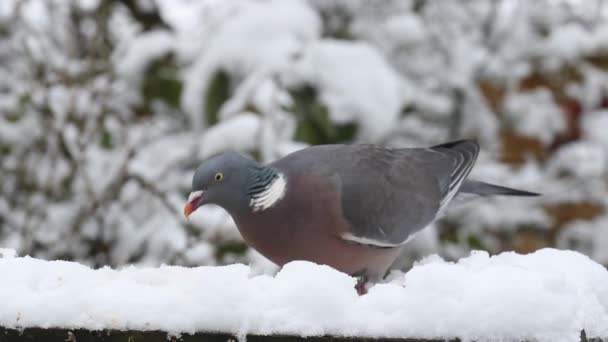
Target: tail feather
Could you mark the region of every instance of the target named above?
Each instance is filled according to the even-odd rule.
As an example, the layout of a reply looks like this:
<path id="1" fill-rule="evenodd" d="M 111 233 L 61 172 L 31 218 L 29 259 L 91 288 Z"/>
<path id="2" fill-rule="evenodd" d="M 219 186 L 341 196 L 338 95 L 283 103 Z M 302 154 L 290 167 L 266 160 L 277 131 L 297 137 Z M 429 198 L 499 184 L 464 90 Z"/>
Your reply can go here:
<path id="1" fill-rule="evenodd" d="M 515 189 L 474 180 L 468 179 L 464 181 L 459 190 L 459 192 L 464 193 L 475 194 L 481 196 L 503 195 L 510 196 L 537 196 L 541 195 L 538 193 Z"/>

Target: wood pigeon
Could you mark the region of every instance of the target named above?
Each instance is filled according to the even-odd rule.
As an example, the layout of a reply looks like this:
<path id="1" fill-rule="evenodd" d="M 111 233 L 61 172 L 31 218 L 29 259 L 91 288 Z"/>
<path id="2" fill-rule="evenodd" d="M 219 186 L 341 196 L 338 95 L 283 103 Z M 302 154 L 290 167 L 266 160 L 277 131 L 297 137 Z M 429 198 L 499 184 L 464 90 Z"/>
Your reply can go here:
<path id="1" fill-rule="evenodd" d="M 183 211 L 187 217 L 200 206 L 213 203 L 224 208 L 232 217 L 246 242 L 263 255 L 280 266 L 294 260 L 306 260 L 326 265 L 360 278 L 360 284 L 381 279 L 399 254 L 401 249 L 412 237 L 435 219 L 458 194 L 534 196 L 538 194 L 466 179 L 473 166 L 479 151 L 479 145 L 473 140 L 462 140 L 425 148 L 388 148 L 372 145 L 322 145 L 309 147 L 290 154 L 266 166 L 231 151 L 217 155 L 200 164 L 193 177 L 192 192 Z"/>

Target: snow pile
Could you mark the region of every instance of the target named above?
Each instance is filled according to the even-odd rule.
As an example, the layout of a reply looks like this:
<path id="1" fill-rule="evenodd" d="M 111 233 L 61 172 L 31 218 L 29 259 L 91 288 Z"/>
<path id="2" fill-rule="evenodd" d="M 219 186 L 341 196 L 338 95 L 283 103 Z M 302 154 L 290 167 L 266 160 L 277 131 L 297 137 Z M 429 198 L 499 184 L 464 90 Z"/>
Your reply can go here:
<path id="1" fill-rule="evenodd" d="M 244 78 L 251 74 L 272 72 L 287 67 L 291 59 L 301 53 L 306 44 L 319 36 L 320 26 L 319 19 L 316 13 L 302 1 L 280 1 L 275 0 L 266 2 L 238 1 L 213 4 L 202 18 L 206 24 L 195 27 L 195 32 L 183 31 L 178 39 L 186 45 L 178 44 L 177 52 L 184 59 L 189 59 L 193 44 L 199 49 L 192 65 L 184 71 L 184 91 L 182 97 L 182 108 L 191 116 L 194 123 L 198 124 L 203 115 L 204 99 L 201 95 L 206 93 L 210 81 L 216 72 L 221 71 L 227 72 L 236 77 Z"/>
<path id="2" fill-rule="evenodd" d="M 551 93 L 545 89 L 509 96 L 505 101 L 506 112 L 510 121 L 515 127 L 517 131 L 526 136 L 537 137 L 544 142 L 549 142 L 553 141 L 555 135 L 561 132 L 565 127 L 563 120 L 563 116 L 551 97 Z"/>
<path id="3" fill-rule="evenodd" d="M 289 83 L 312 85 L 321 92 L 321 100 L 329 106 L 331 121 L 343 124 L 355 121 L 361 125 L 360 137 L 373 141 L 378 141 L 386 132 L 391 130 L 396 123 L 405 98 L 406 92 L 396 71 L 384 60 L 382 55 L 373 46 L 366 43 L 356 43 L 344 41 L 325 39 L 309 47 L 308 51 L 296 62 L 291 73 L 287 73 L 286 78 Z"/>
<path id="4" fill-rule="evenodd" d="M 605 152 L 598 143 L 584 141 L 571 143 L 558 150 L 549 167 L 549 169 L 557 174 L 569 174 L 574 175 L 580 178 L 594 177 L 598 178 L 602 176 L 606 169 Z"/>
<path id="5" fill-rule="evenodd" d="M 485 341 L 537 340 L 542 341 L 576 341 L 582 328 L 588 336 L 607 337 L 608 331 L 608 271 L 588 258 L 575 252 L 545 249 L 529 255 L 506 253 L 491 257 L 486 252 L 475 252 L 455 263 L 447 262 L 436 256 L 425 259 L 406 274 L 393 272 L 389 282 L 372 287 L 367 295 L 358 296 L 354 289 L 355 279 L 328 267 L 301 261 L 288 264 L 275 276 L 254 275 L 247 265 L 187 268 L 174 266 L 155 268 L 92 269 L 77 263 L 60 261 L 45 261 L 28 257 L 18 258 L 5 251 L 0 262 L 0 272 L 5 280 L 0 283 L 0 325 L 11 328 L 44 327 L 107 329 L 161 330 L 173 333 L 191 333 L 199 331 L 217 331 L 234 333 L 241 337 L 247 334 L 273 334 L 437 338 L 458 338 Z"/>
<path id="6" fill-rule="evenodd" d="M 174 38 L 168 32 L 159 30 L 150 32 L 143 33 L 131 41 L 129 41 L 129 46 L 124 49 L 126 51 L 121 51 L 124 55 L 115 56 L 116 62 L 116 68 L 118 73 L 128 78 L 132 78 L 139 81 L 139 78 L 145 76 L 145 67 L 151 62 L 169 53 L 173 47 Z"/>
<path id="7" fill-rule="evenodd" d="M 560 246 L 568 246 L 579 249 L 593 251 L 588 255 L 598 262 L 604 264 L 608 264 L 608 249 L 602 247 L 608 244 L 608 215 L 604 215 L 590 221 L 578 220 L 568 224 L 563 234 L 559 236 L 560 242 L 559 240 Z"/>

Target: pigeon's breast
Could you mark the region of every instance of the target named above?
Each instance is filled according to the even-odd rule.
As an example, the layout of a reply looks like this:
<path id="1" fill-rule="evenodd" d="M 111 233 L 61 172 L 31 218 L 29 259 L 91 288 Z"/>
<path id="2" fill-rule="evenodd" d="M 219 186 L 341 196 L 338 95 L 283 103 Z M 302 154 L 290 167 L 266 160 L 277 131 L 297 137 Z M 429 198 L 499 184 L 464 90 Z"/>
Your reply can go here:
<path id="1" fill-rule="evenodd" d="M 306 260 L 321 264 L 326 264 L 349 274 L 369 274 L 375 276 L 383 274 L 397 256 L 399 248 L 378 248 L 357 244 L 343 240 L 340 236 L 345 232 L 350 230 L 350 225 L 343 215 L 339 191 L 329 178 L 312 175 L 292 175 L 287 177 L 287 186 L 285 196 L 275 205 L 262 211 L 242 214 L 235 218 L 238 228 L 248 244 L 270 260 L 279 265 L 296 260 Z"/>

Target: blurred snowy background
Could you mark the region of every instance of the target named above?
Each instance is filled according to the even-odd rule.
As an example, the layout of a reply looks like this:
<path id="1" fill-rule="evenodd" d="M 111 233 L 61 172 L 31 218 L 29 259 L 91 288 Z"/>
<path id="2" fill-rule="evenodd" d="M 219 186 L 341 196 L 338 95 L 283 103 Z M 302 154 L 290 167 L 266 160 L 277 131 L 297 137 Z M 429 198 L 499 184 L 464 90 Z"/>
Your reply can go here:
<path id="1" fill-rule="evenodd" d="M 0 9 L 0 246 L 41 258 L 75 260 L 91 265 L 156 264 L 211 265 L 242 261 L 268 267 L 261 257 L 245 247 L 229 216 L 219 208 L 202 208 L 187 222 L 181 213 L 195 167 L 210 155 L 230 148 L 268 162 L 309 144 L 362 142 L 398 146 L 425 146 L 459 138 L 477 138 L 484 149 L 472 174 L 480 179 L 543 193 L 541 199 L 490 199 L 450 209 L 445 218 L 425 230 L 410 246 L 400 262 L 406 266 L 423 255 L 437 253 L 449 259 L 463 256 L 471 249 L 529 252 L 547 246 L 577 250 L 608 266 L 608 2 L 600 0 L 478 1 L 251 0 L 215 1 L 173 0 L 1 0 Z"/>

